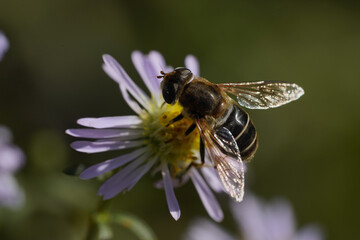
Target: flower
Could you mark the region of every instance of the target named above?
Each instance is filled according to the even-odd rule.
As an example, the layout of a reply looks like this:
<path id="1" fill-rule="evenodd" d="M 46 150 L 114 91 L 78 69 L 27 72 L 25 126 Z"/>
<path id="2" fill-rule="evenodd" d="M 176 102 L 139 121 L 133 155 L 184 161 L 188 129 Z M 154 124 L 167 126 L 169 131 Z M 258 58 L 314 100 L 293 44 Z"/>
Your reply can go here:
<path id="1" fill-rule="evenodd" d="M 319 227 L 313 224 L 304 227 L 296 232 L 294 215 L 290 205 L 285 199 L 275 199 L 270 203 L 265 204 L 260 200 L 250 194 L 246 195 L 242 203 L 231 203 L 231 210 L 242 234 L 242 239 L 247 240 L 319 240 L 324 239 L 323 233 Z M 183 238 L 185 240 L 200 240 L 204 239 L 211 240 L 216 240 L 220 239 L 225 240 L 233 240 L 240 239 L 230 234 L 210 221 L 203 219 L 197 219 L 191 226 Z"/>
<path id="2" fill-rule="evenodd" d="M 23 153 L 21 149 L 11 143 L 12 137 L 10 130 L 4 126 L 0 126 L 0 205 L 7 207 L 16 208 L 22 205 L 24 201 L 24 195 L 22 191 L 19 187 L 14 177 L 14 173 L 22 167 L 24 163 L 25 158 Z"/>
<path id="3" fill-rule="evenodd" d="M 4 35 L 2 31 L 0 31 L 0 59 L 1 61 L 4 55 L 7 51 L 9 47 L 9 42 L 5 35 Z"/>
<path id="4" fill-rule="evenodd" d="M 180 208 L 174 192 L 174 187 L 179 186 L 191 179 L 207 212 L 215 221 L 222 221 L 223 213 L 210 187 L 218 192 L 223 190 L 214 169 L 210 167 L 203 167 L 199 169 L 193 166 L 199 159 L 199 134 L 197 129 L 185 137 L 185 132 L 193 122 L 186 118 L 168 126 L 169 121 L 179 115 L 182 109 L 179 104 L 171 105 L 165 104 L 161 94 L 160 81 L 157 77 L 162 69 L 164 72 L 172 71 L 172 67 L 166 65 L 165 61 L 161 54 L 152 50 L 147 56 L 135 50 L 132 54 L 132 61 L 151 94 L 151 97 L 144 93 L 132 80 L 117 61 L 109 55 L 103 55 L 103 69 L 110 77 L 118 83 L 123 97 L 127 103 L 137 115 L 79 119 L 76 123 L 89 128 L 85 129 L 68 129 L 66 133 L 75 137 L 91 139 L 97 139 L 92 141 L 76 141 L 71 144 L 72 148 L 80 152 L 91 153 L 103 152 L 115 150 L 132 149 L 130 152 L 115 158 L 98 163 L 86 169 L 81 173 L 80 178 L 87 179 L 96 177 L 113 170 L 117 170 L 100 188 L 98 192 L 105 200 L 113 197 L 119 193 L 128 191 L 152 168 L 154 173 L 161 172 L 162 180 L 154 185 L 164 188 L 169 211 L 176 221 L 180 216 Z M 195 75 L 199 74 L 198 62 L 194 56 L 188 55 L 185 59 L 185 64 Z"/>

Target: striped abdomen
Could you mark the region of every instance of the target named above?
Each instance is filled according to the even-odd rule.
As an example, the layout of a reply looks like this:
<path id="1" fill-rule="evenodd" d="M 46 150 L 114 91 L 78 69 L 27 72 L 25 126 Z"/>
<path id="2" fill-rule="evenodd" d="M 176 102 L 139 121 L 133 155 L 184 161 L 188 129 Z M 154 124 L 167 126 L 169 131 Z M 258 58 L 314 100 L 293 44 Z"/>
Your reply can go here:
<path id="1" fill-rule="evenodd" d="M 220 125 L 229 129 L 236 141 L 243 161 L 247 161 L 251 159 L 254 155 L 257 149 L 258 144 L 257 139 L 257 133 L 255 128 L 248 114 L 243 110 L 236 104 L 234 104 L 224 124 Z"/>

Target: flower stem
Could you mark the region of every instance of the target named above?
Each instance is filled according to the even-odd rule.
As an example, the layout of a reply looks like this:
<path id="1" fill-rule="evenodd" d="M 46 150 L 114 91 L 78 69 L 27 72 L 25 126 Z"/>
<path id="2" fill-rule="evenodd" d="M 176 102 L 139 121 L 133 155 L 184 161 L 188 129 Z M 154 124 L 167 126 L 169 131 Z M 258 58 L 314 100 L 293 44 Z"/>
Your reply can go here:
<path id="1" fill-rule="evenodd" d="M 113 233 L 110 224 L 116 224 L 121 226 L 129 230 L 134 234 L 141 240 L 156 240 L 157 238 L 152 230 L 145 222 L 134 215 L 130 213 L 123 212 L 111 213 L 111 215 L 108 211 L 110 200 L 104 201 L 100 200 L 95 210 L 90 214 L 89 219 L 87 232 L 84 240 L 104 240 L 113 238 Z"/>
<path id="2" fill-rule="evenodd" d="M 112 219 L 114 223 L 116 223 L 120 225 L 134 233 L 140 240 L 157 240 L 157 238 L 153 231 L 145 222 L 134 215 L 129 213 L 123 212 L 119 212 L 121 213 L 114 214 Z"/>
<path id="3" fill-rule="evenodd" d="M 105 213 L 108 208 L 109 208 L 111 200 L 103 201 L 105 200 L 100 199 L 97 205 L 95 210 L 90 214 L 88 222 L 88 227 L 86 235 L 84 239 L 85 240 L 98 240 L 99 238 L 99 224 L 98 217 L 96 217 L 102 213 Z"/>

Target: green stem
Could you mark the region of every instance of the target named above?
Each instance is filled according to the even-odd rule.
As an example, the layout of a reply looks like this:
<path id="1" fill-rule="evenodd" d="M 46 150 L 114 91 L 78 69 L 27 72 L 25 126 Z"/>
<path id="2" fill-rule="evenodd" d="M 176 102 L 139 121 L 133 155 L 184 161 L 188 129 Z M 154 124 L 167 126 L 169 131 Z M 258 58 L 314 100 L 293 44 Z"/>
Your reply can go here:
<path id="1" fill-rule="evenodd" d="M 142 220 L 135 216 L 129 213 L 123 212 L 110 214 L 108 211 L 110 200 L 106 201 L 100 200 L 95 210 L 90 214 L 89 219 L 87 232 L 84 240 L 100 240 L 111 239 L 113 236 L 113 234 L 109 224 L 115 223 L 129 230 L 135 234 L 140 240 L 155 240 L 157 239 L 154 233 L 150 227 Z"/>
<path id="2" fill-rule="evenodd" d="M 98 214 L 103 212 L 108 209 L 108 208 L 110 204 L 111 200 L 105 201 L 101 199 L 100 199 L 94 211 L 89 215 L 88 226 L 87 232 L 85 237 L 84 240 L 98 240 L 99 232 L 97 217 Z"/>
<path id="3" fill-rule="evenodd" d="M 157 238 L 152 230 L 145 222 L 134 215 L 129 213 L 122 212 L 115 215 L 113 215 L 113 221 L 118 224 L 131 231 L 141 240 L 156 240 Z"/>

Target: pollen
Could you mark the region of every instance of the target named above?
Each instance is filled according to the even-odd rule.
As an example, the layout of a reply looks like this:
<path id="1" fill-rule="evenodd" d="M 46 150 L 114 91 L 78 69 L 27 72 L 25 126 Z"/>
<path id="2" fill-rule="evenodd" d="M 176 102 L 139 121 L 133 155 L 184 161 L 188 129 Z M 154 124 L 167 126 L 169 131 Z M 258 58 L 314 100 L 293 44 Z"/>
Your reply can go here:
<path id="1" fill-rule="evenodd" d="M 196 153 L 199 151 L 200 142 L 198 129 L 194 129 L 191 133 L 186 136 L 185 133 L 188 128 L 193 124 L 192 120 L 186 117 L 174 123 L 169 125 L 169 122 L 180 114 L 183 108 L 178 104 L 173 105 L 165 104 L 159 107 L 152 103 L 152 111 L 144 113 L 141 117 L 143 121 L 145 140 L 146 138 L 146 144 L 151 150 L 153 154 L 158 156 L 160 160 L 168 162 L 172 167 L 172 172 L 174 176 L 182 172 L 193 162 L 197 161 L 198 158 Z"/>

